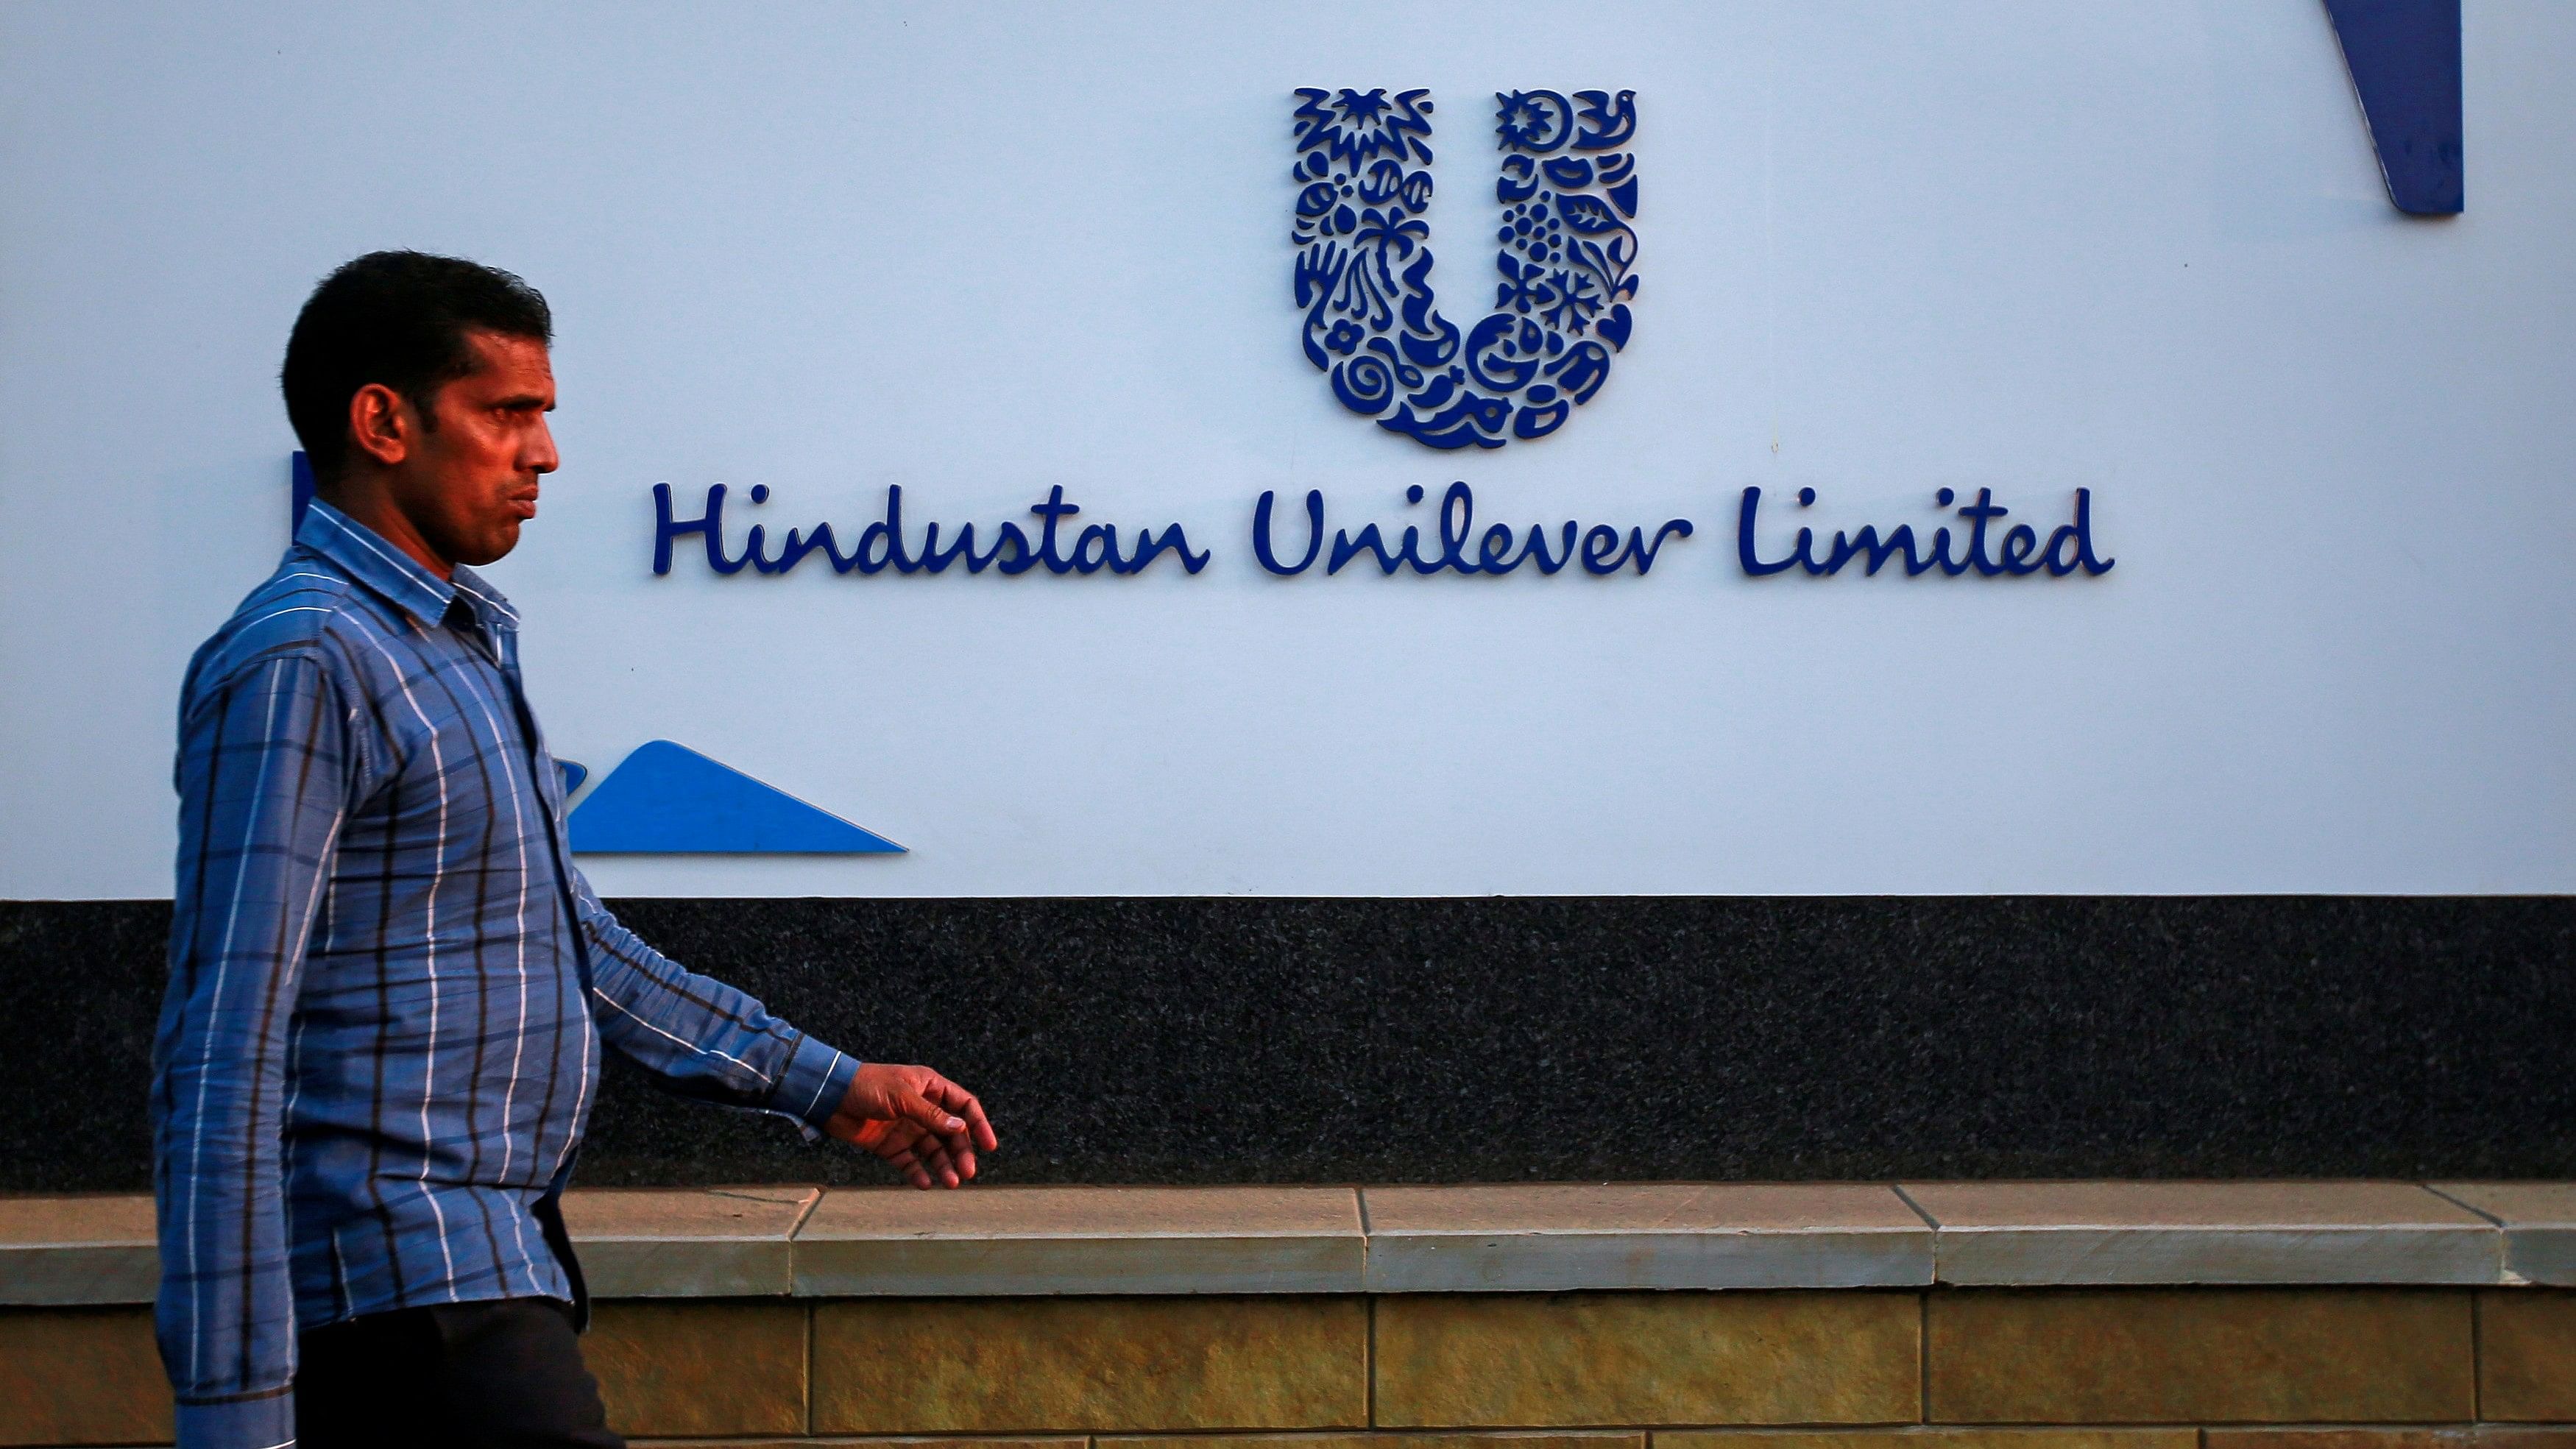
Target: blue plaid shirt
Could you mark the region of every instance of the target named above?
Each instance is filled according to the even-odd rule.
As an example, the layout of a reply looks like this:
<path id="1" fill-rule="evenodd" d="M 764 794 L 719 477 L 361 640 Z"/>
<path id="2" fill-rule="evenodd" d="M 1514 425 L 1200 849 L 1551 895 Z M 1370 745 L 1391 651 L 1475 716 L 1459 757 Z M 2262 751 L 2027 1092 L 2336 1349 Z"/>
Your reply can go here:
<path id="1" fill-rule="evenodd" d="M 561 782 L 521 690 L 516 615 L 495 589 L 463 568 L 444 581 L 329 505 L 315 502 L 277 571 L 194 656 L 183 690 L 176 780 L 182 805 L 168 992 L 156 1036 L 153 1110 L 162 1277 L 157 1316 L 161 1350 L 177 1396 L 180 1446 L 277 1446 L 292 1441 L 296 1332 L 352 1316 L 424 1304 L 574 1293 L 543 1228 L 581 1140 L 606 1044 L 682 1095 L 788 1116 L 811 1134 L 833 1114 L 859 1063 L 778 1020 L 741 992 L 672 964 L 618 924 L 567 858 Z"/>

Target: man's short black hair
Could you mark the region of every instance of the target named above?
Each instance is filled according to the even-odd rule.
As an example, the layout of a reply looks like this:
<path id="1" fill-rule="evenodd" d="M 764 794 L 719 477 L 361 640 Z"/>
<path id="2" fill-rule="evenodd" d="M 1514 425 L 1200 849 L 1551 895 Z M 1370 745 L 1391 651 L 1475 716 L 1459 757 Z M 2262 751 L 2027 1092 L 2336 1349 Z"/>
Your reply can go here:
<path id="1" fill-rule="evenodd" d="M 465 334 L 476 329 L 551 343 L 551 313 L 542 295 L 517 275 L 467 260 L 408 251 L 377 251 L 347 262 L 323 280 L 303 306 L 290 337 L 280 378 L 289 417 L 320 481 L 337 480 L 347 462 L 350 398 L 369 383 L 384 384 L 410 401 L 429 425 L 433 398 L 440 385 L 471 373 L 475 359 Z"/>

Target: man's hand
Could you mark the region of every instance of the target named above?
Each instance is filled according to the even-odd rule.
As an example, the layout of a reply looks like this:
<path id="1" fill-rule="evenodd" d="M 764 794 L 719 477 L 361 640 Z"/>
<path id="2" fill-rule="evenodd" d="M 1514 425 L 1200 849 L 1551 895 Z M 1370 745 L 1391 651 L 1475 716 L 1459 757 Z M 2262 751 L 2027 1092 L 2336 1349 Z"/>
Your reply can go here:
<path id="1" fill-rule="evenodd" d="M 826 1129 L 831 1135 L 870 1152 L 899 1169 L 916 1188 L 957 1187 L 976 1176 L 976 1152 L 994 1150 L 999 1144 L 976 1097 L 930 1068 L 910 1065 L 867 1064 L 861 1067 Z"/>

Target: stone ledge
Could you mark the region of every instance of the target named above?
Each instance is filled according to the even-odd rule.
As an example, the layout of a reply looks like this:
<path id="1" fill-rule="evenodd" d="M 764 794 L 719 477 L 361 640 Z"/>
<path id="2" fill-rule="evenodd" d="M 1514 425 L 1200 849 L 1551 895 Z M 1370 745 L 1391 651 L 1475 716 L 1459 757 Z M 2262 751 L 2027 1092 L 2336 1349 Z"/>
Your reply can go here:
<path id="1" fill-rule="evenodd" d="M 2509 1282 L 2576 1287 L 2576 1183 L 2434 1183 L 2430 1188 L 2498 1224 L 2502 1232 L 2504 1281 Z"/>
<path id="2" fill-rule="evenodd" d="M 2387 1182 L 2035 1182 L 1908 1184 L 1901 1189 L 1935 1226 L 1938 1281 L 1965 1286 L 2261 1285 L 2492 1285 L 2500 1282 L 2500 1240 L 2495 1225 L 2418 1185 Z"/>
<path id="3" fill-rule="evenodd" d="M 601 1299 L 1513 1292 L 1989 1286 L 2247 1285 L 2464 1286 L 2576 1285 L 2576 1184 L 2056 1182 L 1915 1184 L 1661 1184 L 1344 1188 L 980 1188 L 960 1193 L 791 1186 L 701 1190 L 582 1190 L 568 1196 L 565 1215 Z M 0 1306 L 59 1306 L 149 1303 L 158 1277 L 149 1197 L 0 1197 Z"/>
<path id="4" fill-rule="evenodd" d="M 1525 1186 L 1369 1188 L 1363 1192 L 1368 1218 L 1366 1282 L 1372 1292 L 1817 1288 L 1927 1286 L 1933 1281 L 1934 1232 L 1891 1191 L 1883 1186 L 1826 1184 L 1554 1184 Z"/>
<path id="5" fill-rule="evenodd" d="M 148 1303 L 155 1298 L 159 1274 L 153 1198 L 142 1194 L 0 1197 L 0 1306 L 64 1306 Z"/>
<path id="6" fill-rule="evenodd" d="M 1366 1248 L 1355 1192 L 1350 1188 L 1240 1187 L 1205 1189 L 1029 1187 L 943 1193 L 891 1188 L 831 1191 L 796 1237 L 795 1292 L 814 1297 L 1124 1295 L 1361 1292 Z"/>
<path id="7" fill-rule="evenodd" d="M 565 1219 L 592 1294 L 600 1298 L 783 1296 L 793 1289 L 793 1236 L 824 1194 L 820 1187 L 792 1186 L 690 1190 L 614 1189 L 571 1191 L 565 1197 Z"/>

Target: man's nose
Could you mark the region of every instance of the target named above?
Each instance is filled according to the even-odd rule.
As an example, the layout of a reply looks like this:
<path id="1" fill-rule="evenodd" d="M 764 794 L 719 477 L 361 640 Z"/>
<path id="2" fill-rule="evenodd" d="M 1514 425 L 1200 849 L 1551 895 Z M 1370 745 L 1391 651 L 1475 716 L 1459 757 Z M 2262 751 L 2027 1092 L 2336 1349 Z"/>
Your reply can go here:
<path id="1" fill-rule="evenodd" d="M 539 474 L 551 473 L 559 467 L 559 455 L 547 421 L 541 414 L 537 420 L 523 463 L 530 470 Z"/>

